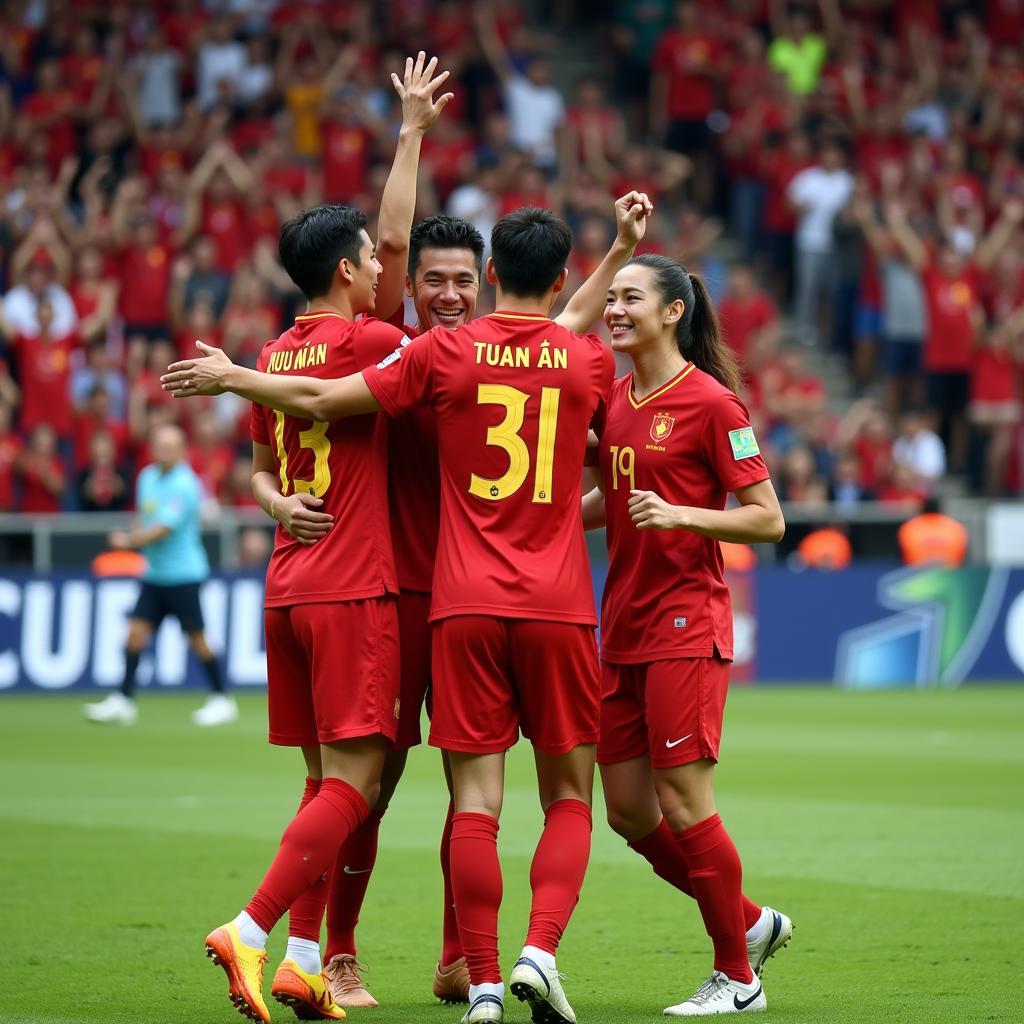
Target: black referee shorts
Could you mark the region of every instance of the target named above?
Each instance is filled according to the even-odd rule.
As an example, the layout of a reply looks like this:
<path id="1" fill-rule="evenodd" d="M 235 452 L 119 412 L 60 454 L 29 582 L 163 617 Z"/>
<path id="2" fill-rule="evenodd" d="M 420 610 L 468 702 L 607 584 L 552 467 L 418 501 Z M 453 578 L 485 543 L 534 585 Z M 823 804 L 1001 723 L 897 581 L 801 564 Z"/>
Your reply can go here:
<path id="1" fill-rule="evenodd" d="M 200 586 L 199 582 L 169 585 L 162 585 L 143 582 L 139 598 L 130 618 L 144 621 L 150 624 L 155 630 L 168 614 L 177 619 L 186 635 L 202 631 L 204 626 L 200 600 Z"/>

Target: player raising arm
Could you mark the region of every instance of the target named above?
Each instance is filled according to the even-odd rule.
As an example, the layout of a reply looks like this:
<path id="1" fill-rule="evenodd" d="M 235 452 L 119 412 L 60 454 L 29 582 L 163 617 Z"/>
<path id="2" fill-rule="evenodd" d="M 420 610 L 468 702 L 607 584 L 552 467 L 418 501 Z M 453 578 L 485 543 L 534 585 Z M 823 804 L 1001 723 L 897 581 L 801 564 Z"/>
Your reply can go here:
<path id="1" fill-rule="evenodd" d="M 459 930 L 472 982 L 467 1024 L 502 1020 L 504 990 L 498 965 L 497 917 L 502 885 L 496 843 L 503 787 L 504 753 L 522 730 L 534 744 L 545 826 L 530 873 L 534 894 L 526 946 L 510 977 L 513 994 L 530 1002 L 535 1020 L 575 1021 L 560 984 L 553 956 L 578 896 L 589 855 L 591 795 L 598 708 L 598 679 L 590 576 L 579 518 L 580 474 L 589 423 L 612 382 L 613 360 L 598 338 L 575 335 L 546 317 L 565 279 L 571 236 L 567 226 L 547 211 L 524 209 L 503 219 L 494 229 L 487 277 L 498 286 L 498 312 L 455 330 L 432 330 L 362 374 L 331 382 L 292 378 L 286 382 L 258 373 L 243 373 L 215 349 L 207 357 L 176 364 L 165 378 L 166 388 L 179 394 L 215 393 L 228 389 L 301 416 L 354 414 L 384 407 L 392 416 L 429 402 L 436 413 L 442 478 L 442 517 L 432 600 L 434 709 L 430 742 L 450 752 L 455 793 L 450 860 Z"/>
<path id="2" fill-rule="evenodd" d="M 704 284 L 667 256 L 643 255 L 632 260 L 614 279 L 604 316 L 615 349 L 631 356 L 633 372 L 615 381 L 605 415 L 596 423 L 602 483 L 584 500 L 584 521 L 588 528 L 607 523 L 609 566 L 602 602 L 602 702 L 598 756 L 610 825 L 666 880 L 696 900 L 714 947 L 714 972 L 689 1000 L 664 1010 L 666 1015 L 691 1016 L 762 1010 L 767 1006 L 758 978 L 764 961 L 789 940 L 793 924 L 780 912 L 758 906 L 742 895 L 740 858 L 714 807 L 713 784 L 733 650 L 732 617 L 718 540 L 742 543 L 778 542 L 784 531 L 783 517 L 745 409 L 736 396 L 740 371 L 723 341 Z M 740 500 L 738 508 L 724 509 L 730 491 Z"/>

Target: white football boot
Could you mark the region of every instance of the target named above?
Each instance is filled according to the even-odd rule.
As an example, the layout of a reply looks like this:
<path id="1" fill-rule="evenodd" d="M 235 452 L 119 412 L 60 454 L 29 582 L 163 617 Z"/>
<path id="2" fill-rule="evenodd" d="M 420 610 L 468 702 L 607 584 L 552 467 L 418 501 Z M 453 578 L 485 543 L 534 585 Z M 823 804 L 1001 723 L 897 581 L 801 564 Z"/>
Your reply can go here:
<path id="1" fill-rule="evenodd" d="M 521 1001 L 526 1001 L 530 1005 L 532 1024 L 576 1024 L 575 1014 L 567 1000 L 561 985 L 562 976 L 554 969 L 550 969 L 538 963 L 531 957 L 524 955 L 515 964 L 509 979 L 511 992 Z"/>
<path id="2" fill-rule="evenodd" d="M 502 999 L 497 995 L 486 993 L 478 996 L 471 1003 L 470 1007 L 461 1020 L 461 1024 L 489 1024 L 493 1022 L 500 1024 L 504 1021 L 504 1007 Z"/>
<path id="3" fill-rule="evenodd" d="M 750 985 L 731 979 L 722 972 L 714 971 L 710 978 L 690 998 L 679 1004 L 668 1007 L 663 1011 L 666 1016 L 702 1016 L 766 1011 L 767 1003 L 763 989 L 757 976 Z"/>
<path id="4" fill-rule="evenodd" d="M 765 906 L 762 910 L 761 924 L 765 925 L 761 936 L 755 940 L 748 940 L 747 946 L 749 963 L 755 977 L 760 977 L 766 961 L 788 944 L 792 937 L 794 927 L 790 918 L 775 909 Z"/>
<path id="5" fill-rule="evenodd" d="M 202 727 L 213 727 L 233 723 L 239 718 L 238 706 L 234 698 L 223 694 L 211 694 L 203 705 L 192 713 L 191 718 L 193 724 Z"/>
<path id="6" fill-rule="evenodd" d="M 135 725 L 138 715 L 138 710 L 133 700 L 116 691 L 111 693 L 102 701 L 87 704 L 83 706 L 83 713 L 90 721 L 103 724 Z"/>

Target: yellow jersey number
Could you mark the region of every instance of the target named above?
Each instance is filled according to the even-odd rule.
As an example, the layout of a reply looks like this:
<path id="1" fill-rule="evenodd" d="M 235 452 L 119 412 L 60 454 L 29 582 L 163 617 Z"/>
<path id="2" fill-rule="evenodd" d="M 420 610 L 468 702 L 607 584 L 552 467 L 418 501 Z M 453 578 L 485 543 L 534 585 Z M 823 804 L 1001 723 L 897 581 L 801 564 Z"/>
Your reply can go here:
<path id="1" fill-rule="evenodd" d="M 635 489 L 634 463 L 635 455 L 634 449 L 630 446 L 610 446 L 610 453 L 611 457 L 613 490 L 618 490 L 620 477 L 628 481 L 630 491 Z"/>
<path id="2" fill-rule="evenodd" d="M 330 441 L 326 435 L 330 422 L 313 421 L 308 429 L 299 432 L 300 447 L 312 450 L 314 462 L 312 479 L 288 479 L 288 457 L 284 441 L 285 414 L 275 409 L 275 435 L 280 477 L 283 496 L 301 490 L 316 497 L 323 497 L 331 484 L 331 475 L 329 463 Z"/>
<path id="3" fill-rule="evenodd" d="M 505 418 L 498 424 L 488 428 L 486 441 L 488 445 L 502 448 L 509 457 L 509 469 L 500 477 L 491 479 L 472 474 L 469 490 L 471 494 L 487 500 L 498 501 L 509 497 L 517 492 L 526 480 L 530 467 L 530 454 L 519 432 L 523 425 L 527 403 L 532 396 L 508 385 L 479 384 L 478 389 L 478 405 L 498 405 L 506 410 Z M 553 461 L 560 393 L 560 389 L 545 387 L 541 389 L 533 503 L 550 504 L 553 473 Z"/>

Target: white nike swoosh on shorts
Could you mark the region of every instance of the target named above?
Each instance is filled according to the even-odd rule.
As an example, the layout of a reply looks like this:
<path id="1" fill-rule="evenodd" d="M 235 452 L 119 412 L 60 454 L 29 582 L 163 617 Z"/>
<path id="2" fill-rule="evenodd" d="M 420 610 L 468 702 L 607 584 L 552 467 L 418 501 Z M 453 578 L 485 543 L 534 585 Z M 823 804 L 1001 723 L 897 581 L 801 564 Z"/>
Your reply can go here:
<path id="1" fill-rule="evenodd" d="M 692 731 L 691 733 L 679 739 L 672 741 L 666 740 L 665 746 L 670 749 L 682 743 L 693 735 Z"/>
<path id="2" fill-rule="evenodd" d="M 347 864 L 343 868 L 343 873 L 347 875 L 356 875 L 365 873 L 369 873 L 372 869 L 367 869 L 357 870 L 351 869 Z"/>

